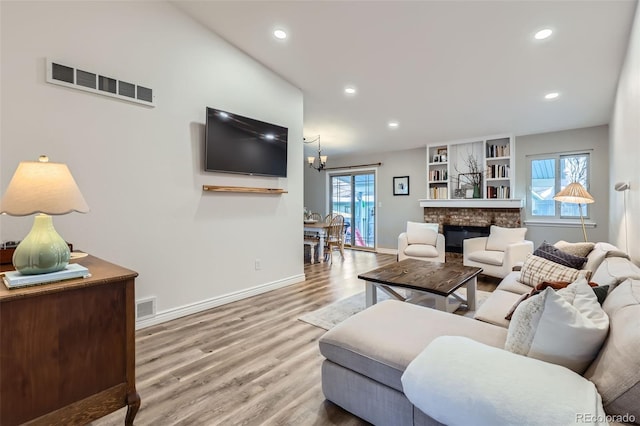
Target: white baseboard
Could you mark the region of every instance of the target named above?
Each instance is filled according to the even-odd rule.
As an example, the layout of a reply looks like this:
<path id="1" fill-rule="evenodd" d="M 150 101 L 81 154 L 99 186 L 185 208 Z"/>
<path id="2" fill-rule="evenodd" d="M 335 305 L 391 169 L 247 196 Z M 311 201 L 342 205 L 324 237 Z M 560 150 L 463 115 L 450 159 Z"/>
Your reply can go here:
<path id="1" fill-rule="evenodd" d="M 378 247 L 376 250 L 379 253 L 384 254 L 388 254 L 397 255 L 397 249 L 383 248 Z"/>
<path id="2" fill-rule="evenodd" d="M 273 290 L 301 282 L 305 280 L 304 274 L 294 276 L 235 292 L 171 309 L 157 313 L 151 318 L 146 318 L 136 322 L 136 330 L 137 330 L 196 313 L 260 294 Z"/>

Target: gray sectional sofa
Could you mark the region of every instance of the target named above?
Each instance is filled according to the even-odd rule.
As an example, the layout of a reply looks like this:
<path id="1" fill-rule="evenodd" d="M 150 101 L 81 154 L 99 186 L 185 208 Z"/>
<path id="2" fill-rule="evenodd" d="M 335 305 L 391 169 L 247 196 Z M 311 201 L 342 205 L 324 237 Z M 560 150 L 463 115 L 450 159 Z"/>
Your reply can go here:
<path id="1" fill-rule="evenodd" d="M 477 311 L 475 318 L 446 313 L 420 306 L 390 300 L 379 303 L 349 318 L 327 332 L 319 341 L 320 352 L 326 358 L 322 366 L 322 386 L 325 397 L 346 410 L 375 425 L 433 425 L 442 424 L 412 404 L 405 394 L 401 378 L 408 365 L 428 347 L 430 343 L 441 336 L 464 336 L 489 347 L 503 349 L 507 338 L 509 322 L 505 317 L 514 304 L 532 288 L 518 282 L 520 272 L 514 271 L 504 278 L 498 287 Z M 640 423 L 640 269 L 615 247 L 606 243 L 597 243 L 589 255 L 585 267 L 593 271 L 590 281 L 611 286 L 602 307 L 609 317 L 609 333 L 596 358 L 582 375 L 594 384 L 606 414 L 615 416 L 603 420 L 602 425 L 611 420 Z M 462 395 L 469 403 L 464 407 L 473 410 L 473 399 L 483 397 L 479 394 Z M 456 385 L 461 395 L 467 392 L 464 377 Z M 513 376 L 514 390 L 528 384 Z M 523 420 L 537 413 L 522 413 Z M 550 397 L 556 399 L 563 395 L 553 395 L 550 388 Z M 474 358 L 470 355 L 469 364 L 474 364 Z M 493 385 L 487 382 L 487 390 Z"/>

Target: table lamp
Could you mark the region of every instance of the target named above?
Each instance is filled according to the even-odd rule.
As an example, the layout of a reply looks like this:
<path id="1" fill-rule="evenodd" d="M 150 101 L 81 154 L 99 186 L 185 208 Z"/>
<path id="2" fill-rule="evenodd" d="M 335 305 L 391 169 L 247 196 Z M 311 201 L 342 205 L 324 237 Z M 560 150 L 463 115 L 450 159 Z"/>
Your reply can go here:
<path id="1" fill-rule="evenodd" d="M 585 242 L 587 242 L 587 237 L 582 210 L 582 204 L 587 204 L 594 203 L 594 199 L 581 184 L 577 182 L 572 182 L 554 196 L 553 199 L 557 201 L 575 204 L 579 205 L 580 218 Z"/>
<path id="2" fill-rule="evenodd" d="M 15 216 L 24 216 L 38 213 L 35 217 L 32 229 L 16 248 L 13 257 L 13 265 L 16 270 L 25 275 L 43 274 L 59 271 L 66 267 L 70 258 L 70 251 L 67 243 L 54 229 L 51 215 L 61 215 L 76 211 L 82 213 L 88 212 L 89 208 L 66 164 L 48 162 L 47 156 L 41 156 L 37 162 L 20 162 L 0 203 L 0 212 Z"/>

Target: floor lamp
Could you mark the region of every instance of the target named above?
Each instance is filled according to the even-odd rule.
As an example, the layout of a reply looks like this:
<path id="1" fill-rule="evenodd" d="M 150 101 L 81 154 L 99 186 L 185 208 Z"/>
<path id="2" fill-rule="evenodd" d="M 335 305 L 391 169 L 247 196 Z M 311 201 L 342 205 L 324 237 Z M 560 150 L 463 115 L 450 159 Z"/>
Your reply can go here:
<path id="1" fill-rule="evenodd" d="M 587 204 L 594 203 L 594 199 L 581 184 L 577 182 L 573 182 L 556 194 L 553 198 L 556 201 L 575 204 L 579 204 L 579 209 L 582 228 L 585 242 L 588 242 L 582 211 L 582 204 Z"/>

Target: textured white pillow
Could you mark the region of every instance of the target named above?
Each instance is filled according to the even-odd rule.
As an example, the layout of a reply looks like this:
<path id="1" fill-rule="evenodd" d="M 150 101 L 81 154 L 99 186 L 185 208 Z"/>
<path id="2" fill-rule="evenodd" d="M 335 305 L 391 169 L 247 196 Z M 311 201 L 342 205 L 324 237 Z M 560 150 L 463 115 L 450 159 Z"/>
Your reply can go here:
<path id="1" fill-rule="evenodd" d="M 535 426 L 589 424 L 607 424 L 601 398 L 594 384 L 580 375 L 560 366 L 521 356 L 460 336 L 441 336 L 433 340 L 408 366 L 401 378 L 404 393 L 415 406 L 440 423 L 450 425 L 526 425 Z"/>
<path id="2" fill-rule="evenodd" d="M 409 244 L 422 244 L 435 246 L 436 244 L 438 233 L 438 224 L 430 223 L 420 223 L 407 221 L 407 239 Z"/>
<path id="3" fill-rule="evenodd" d="M 597 301 L 597 297 L 584 278 L 581 278 L 564 289 L 556 291 L 548 287 L 542 292 L 522 302 L 514 312 L 509 326 L 505 349 L 515 353 L 564 366 L 578 373 L 582 373 L 595 358 L 608 333 L 609 325 L 608 317 Z"/>
<path id="4" fill-rule="evenodd" d="M 509 244 L 525 241 L 524 240 L 527 228 L 505 228 L 491 225 L 490 230 L 490 234 L 487 240 L 486 246 L 486 250 L 505 251 Z"/>

